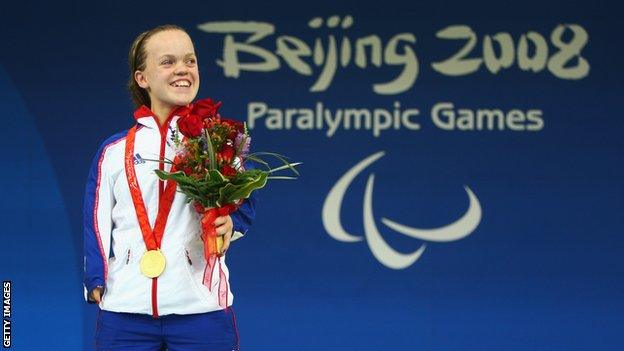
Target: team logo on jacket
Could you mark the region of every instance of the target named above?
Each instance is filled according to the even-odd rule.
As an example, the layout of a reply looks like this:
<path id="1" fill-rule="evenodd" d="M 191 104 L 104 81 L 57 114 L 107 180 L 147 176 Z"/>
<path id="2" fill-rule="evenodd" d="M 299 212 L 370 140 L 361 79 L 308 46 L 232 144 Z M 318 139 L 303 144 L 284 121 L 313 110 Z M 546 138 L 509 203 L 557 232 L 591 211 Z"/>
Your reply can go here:
<path id="1" fill-rule="evenodd" d="M 139 153 L 136 153 L 133 157 L 134 163 L 135 165 L 142 164 L 146 163 L 146 162 L 141 156 Z"/>
<path id="2" fill-rule="evenodd" d="M 322 218 L 325 229 L 330 236 L 339 241 L 351 243 L 362 241 L 364 237 L 374 257 L 385 266 L 392 269 L 403 269 L 408 267 L 420 258 L 427 246 L 427 242 L 449 242 L 459 240 L 468 236 L 475 230 L 481 221 L 482 213 L 480 204 L 476 196 L 468 186 L 463 186 L 469 199 L 469 206 L 467 211 L 457 220 L 441 227 L 427 229 L 411 227 L 386 218 L 381 219 L 382 224 L 398 233 L 424 241 L 416 251 L 406 254 L 399 252 L 389 245 L 379 232 L 373 211 L 372 201 L 375 176 L 374 173 L 369 174 L 364 194 L 363 207 L 363 218 L 364 236 L 351 234 L 344 229 L 340 221 L 340 212 L 343 199 L 352 181 L 366 168 L 383 156 L 386 152 L 380 151 L 365 158 L 348 170 L 336 183 L 328 194 L 323 205 Z"/>

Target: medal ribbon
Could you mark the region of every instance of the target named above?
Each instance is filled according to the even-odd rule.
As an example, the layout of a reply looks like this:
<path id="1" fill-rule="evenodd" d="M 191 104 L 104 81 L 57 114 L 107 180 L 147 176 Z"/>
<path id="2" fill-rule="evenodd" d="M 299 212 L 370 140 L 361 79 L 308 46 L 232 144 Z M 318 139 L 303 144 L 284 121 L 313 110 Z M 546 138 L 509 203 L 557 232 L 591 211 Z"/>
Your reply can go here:
<path id="1" fill-rule="evenodd" d="M 133 157 L 136 132 L 138 127 L 136 125 L 129 130 L 126 140 L 125 155 L 125 170 L 131 195 L 135 210 L 142 234 L 147 250 L 154 250 L 160 248 L 161 243 L 169 213 L 171 209 L 177 185 L 175 181 L 169 180 L 160 200 L 156 221 L 153 229 L 151 228 L 144 201 L 143 200 L 141 190 L 137 180 Z M 175 172 L 175 163 L 170 171 Z"/>

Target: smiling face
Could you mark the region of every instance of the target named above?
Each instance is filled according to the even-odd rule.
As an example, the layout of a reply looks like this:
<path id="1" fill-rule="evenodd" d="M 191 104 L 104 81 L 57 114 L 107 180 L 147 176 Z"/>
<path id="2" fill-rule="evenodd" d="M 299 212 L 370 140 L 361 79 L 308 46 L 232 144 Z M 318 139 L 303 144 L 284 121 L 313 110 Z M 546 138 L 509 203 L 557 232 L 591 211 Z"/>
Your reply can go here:
<path id="1" fill-rule="evenodd" d="M 153 34 L 146 42 L 144 48 L 146 56 L 145 61 L 145 69 L 135 71 L 134 78 L 140 87 L 147 90 L 151 101 L 151 108 L 160 118 L 165 118 L 173 107 L 188 105 L 196 97 L 199 87 L 199 75 L 194 47 L 190 38 L 185 32 L 178 30 L 166 30 Z"/>

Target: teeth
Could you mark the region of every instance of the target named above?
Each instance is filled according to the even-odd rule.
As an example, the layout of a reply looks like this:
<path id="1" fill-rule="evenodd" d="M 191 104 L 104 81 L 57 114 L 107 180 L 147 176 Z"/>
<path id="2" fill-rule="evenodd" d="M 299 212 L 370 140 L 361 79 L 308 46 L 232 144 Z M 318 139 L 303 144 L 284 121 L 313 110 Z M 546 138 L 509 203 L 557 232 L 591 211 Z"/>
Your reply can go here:
<path id="1" fill-rule="evenodd" d="M 175 87 L 190 87 L 190 82 L 185 80 L 183 81 L 177 81 L 170 84 L 171 85 Z"/>

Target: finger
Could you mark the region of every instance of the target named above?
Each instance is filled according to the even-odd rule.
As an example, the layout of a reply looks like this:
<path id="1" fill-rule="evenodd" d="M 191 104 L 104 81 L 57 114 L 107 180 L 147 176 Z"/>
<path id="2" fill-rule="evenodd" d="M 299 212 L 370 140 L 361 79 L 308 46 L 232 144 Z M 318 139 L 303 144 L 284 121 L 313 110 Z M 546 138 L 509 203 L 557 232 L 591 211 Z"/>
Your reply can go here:
<path id="1" fill-rule="evenodd" d="M 226 223 L 227 221 L 227 217 L 223 216 L 219 216 L 221 217 L 217 217 L 214 222 L 215 227 L 218 227 Z"/>
<path id="2" fill-rule="evenodd" d="M 219 235 L 224 235 L 231 232 L 231 227 L 227 225 L 222 225 L 218 227 L 215 230 L 218 236 Z"/>
<path id="3" fill-rule="evenodd" d="M 224 255 L 226 251 L 229 247 L 231 240 L 231 233 L 227 233 L 229 234 L 224 235 L 223 240 L 223 244 L 222 248 L 221 255 Z"/>
<path id="4" fill-rule="evenodd" d="M 216 231 L 218 235 L 223 235 L 232 231 L 233 227 L 233 225 L 231 221 L 226 221 L 226 222 L 219 226 L 215 228 L 215 232 Z"/>
<path id="5" fill-rule="evenodd" d="M 101 296 L 100 291 L 99 289 L 95 289 L 93 292 L 93 297 L 96 303 L 100 304 Z"/>

